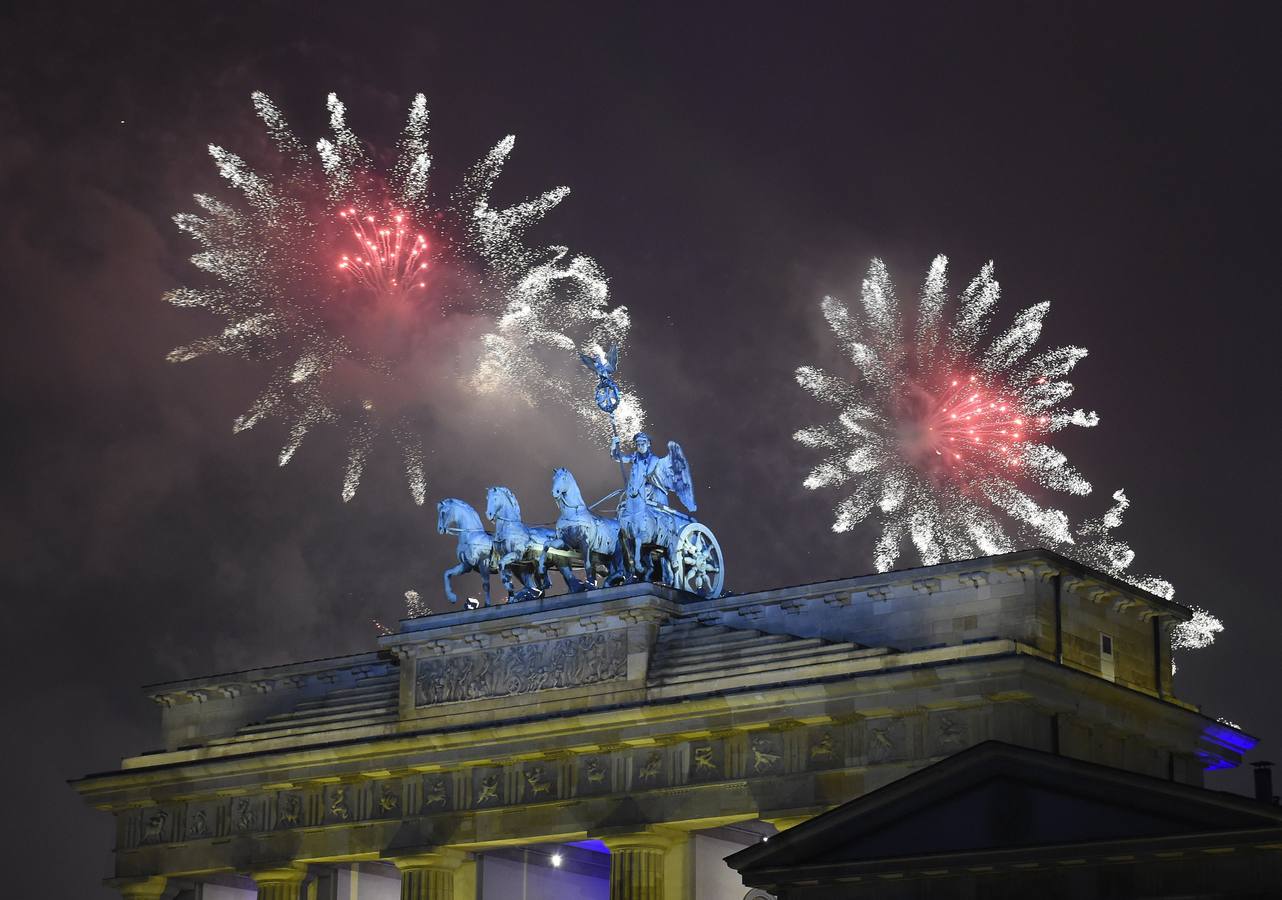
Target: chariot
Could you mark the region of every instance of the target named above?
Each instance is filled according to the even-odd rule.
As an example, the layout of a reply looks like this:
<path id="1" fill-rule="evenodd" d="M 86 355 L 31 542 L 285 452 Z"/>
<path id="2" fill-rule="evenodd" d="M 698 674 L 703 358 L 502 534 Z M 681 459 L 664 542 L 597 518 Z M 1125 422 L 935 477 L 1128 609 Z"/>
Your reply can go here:
<path id="1" fill-rule="evenodd" d="M 611 457 L 618 461 L 625 485 L 590 506 L 586 503 L 572 474 L 565 467 L 554 470 L 551 492 L 560 512 L 555 525 L 526 525 L 522 520 L 520 506 L 511 489 L 497 485 L 487 490 L 486 517 L 496 525 L 493 534 L 486 530 L 479 515 L 466 502 L 451 498 L 438 503 L 438 531 L 458 535 L 457 565 L 444 573 L 445 593 L 450 602 L 458 600 L 450 584 L 453 577 L 473 570 L 482 576 L 486 605 L 490 604 L 489 575 L 499 574 L 512 601 L 542 596 L 550 586 L 549 565 L 560 572 L 570 592 L 634 582 L 656 582 L 706 598 L 722 595 L 725 582 L 723 552 L 713 532 L 691 514 L 696 508 L 689 465 L 680 444 L 669 440 L 667 456 L 652 454 L 649 436 L 639 430 L 634 437 L 635 452 L 622 453 L 614 418 L 622 396 L 614 378 L 618 360 L 617 347 L 591 355 L 581 354 L 581 361 L 599 377 L 593 399 L 611 418 Z M 593 509 L 615 496 L 620 497 L 615 519 L 596 514 Z M 667 505 L 668 495 L 674 493 L 689 512 L 682 512 Z M 514 578 L 525 586 L 518 592 Z M 583 581 L 574 571 L 583 571 Z"/>

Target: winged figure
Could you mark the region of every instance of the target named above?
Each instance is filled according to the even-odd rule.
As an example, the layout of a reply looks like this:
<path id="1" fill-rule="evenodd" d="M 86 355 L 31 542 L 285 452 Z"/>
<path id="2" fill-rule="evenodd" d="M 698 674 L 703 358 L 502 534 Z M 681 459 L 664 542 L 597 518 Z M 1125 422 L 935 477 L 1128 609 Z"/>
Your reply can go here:
<path id="1" fill-rule="evenodd" d="M 630 499 L 642 498 L 649 505 L 668 506 L 668 493 L 675 493 L 688 511 L 693 512 L 697 509 L 695 502 L 690 468 L 680 445 L 672 440 L 668 444 L 669 455 L 662 457 L 652 454 L 650 438 L 645 432 L 639 432 L 634 439 L 636 451 L 630 454 L 621 453 L 617 437 L 612 444 L 611 454 L 614 459 L 631 465 L 628 475 L 624 504 Z"/>

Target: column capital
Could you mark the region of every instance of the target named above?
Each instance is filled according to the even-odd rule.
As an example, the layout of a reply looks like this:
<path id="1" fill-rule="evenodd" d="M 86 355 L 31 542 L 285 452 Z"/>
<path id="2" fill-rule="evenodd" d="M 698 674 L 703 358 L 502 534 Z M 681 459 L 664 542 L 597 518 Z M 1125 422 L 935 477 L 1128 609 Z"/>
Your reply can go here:
<path id="1" fill-rule="evenodd" d="M 774 826 L 778 832 L 783 832 L 814 817 L 813 813 L 812 815 L 800 815 L 769 817 L 763 817 L 762 820 Z"/>
<path id="2" fill-rule="evenodd" d="M 267 868 L 257 869 L 251 872 L 251 876 L 258 888 L 258 900 L 298 900 L 301 892 L 301 887 L 308 874 L 307 864 L 292 862 Z"/>
<path id="3" fill-rule="evenodd" d="M 400 872 L 429 869 L 455 870 L 468 860 L 469 855 L 465 852 L 445 847 L 387 857 L 387 861 L 392 862 Z"/>
<path id="4" fill-rule="evenodd" d="M 258 884 L 269 883 L 303 882 L 308 874 L 308 867 L 305 863 L 292 862 L 265 868 L 252 870 L 250 877 Z"/>
<path id="5" fill-rule="evenodd" d="M 164 892 L 167 885 L 167 878 L 163 876 L 146 876 L 140 877 L 107 879 L 105 884 L 119 892 L 125 900 L 158 900 Z"/>
<path id="6" fill-rule="evenodd" d="M 627 829 L 611 829 L 599 832 L 594 832 L 591 836 L 602 841 L 612 853 L 624 850 L 639 850 L 650 849 L 658 851 L 666 851 L 689 839 L 689 833 L 665 826 L 649 825 Z"/>
<path id="7" fill-rule="evenodd" d="M 469 855 L 461 851 L 442 847 L 415 853 L 406 853 L 388 858 L 397 868 L 401 875 L 401 900 L 453 900 L 455 893 L 455 879 Z"/>

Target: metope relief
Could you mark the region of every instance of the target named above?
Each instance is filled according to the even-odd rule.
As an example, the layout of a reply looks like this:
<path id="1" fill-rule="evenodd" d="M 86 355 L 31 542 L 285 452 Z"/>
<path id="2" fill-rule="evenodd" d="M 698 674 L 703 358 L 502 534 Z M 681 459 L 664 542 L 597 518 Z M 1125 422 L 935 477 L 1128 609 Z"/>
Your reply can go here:
<path id="1" fill-rule="evenodd" d="M 759 775 L 769 774 L 778 770 L 778 764 L 783 760 L 777 740 L 774 736 L 752 737 L 750 744 L 750 751 L 749 770 L 752 774 Z"/>
<path id="2" fill-rule="evenodd" d="M 589 784 L 602 784 L 605 780 L 607 773 L 607 769 L 599 757 L 589 757 L 584 765 L 585 777 Z"/>
<path id="3" fill-rule="evenodd" d="M 935 755 L 942 755 L 954 753 L 976 742 L 972 729 L 974 717 L 970 711 L 948 711 L 935 714 L 930 721 L 928 730 L 929 740 L 928 750 Z"/>
<path id="4" fill-rule="evenodd" d="M 656 749 L 638 751 L 633 757 L 634 785 L 648 787 L 663 786 L 667 784 L 667 774 L 665 770 L 665 761 L 663 751 Z"/>
<path id="5" fill-rule="evenodd" d="M 192 840 L 208 837 L 211 833 L 207 809 L 201 808 L 193 811 L 188 815 L 186 834 L 187 839 Z"/>
<path id="6" fill-rule="evenodd" d="M 401 811 L 402 791 L 400 782 L 384 782 L 379 787 L 377 798 L 377 809 L 380 816 L 386 818 L 399 816 Z"/>
<path id="7" fill-rule="evenodd" d="M 277 802 L 278 806 L 277 823 L 278 827 L 294 827 L 300 824 L 303 808 L 302 795 L 295 793 L 283 793 L 278 796 Z"/>
<path id="8" fill-rule="evenodd" d="M 487 804 L 498 805 L 501 801 L 500 793 L 501 785 L 499 776 L 494 774 L 481 775 L 478 780 L 475 806 L 479 807 Z"/>
<path id="9" fill-rule="evenodd" d="M 841 750 L 838 744 L 838 736 L 830 727 L 811 733 L 808 749 L 808 764 L 810 768 L 823 768 L 837 764 L 840 760 Z"/>
<path id="10" fill-rule="evenodd" d="M 144 844 L 159 843 L 165 839 L 166 826 L 170 817 L 166 810 L 159 809 L 143 812 L 141 822 L 141 833 L 140 842 Z"/>
<path id="11" fill-rule="evenodd" d="M 908 749 L 907 730 L 904 722 L 899 719 L 884 718 L 867 720 L 865 734 L 865 750 L 868 761 L 875 763 L 887 761 L 904 757 Z"/>
<path id="12" fill-rule="evenodd" d="M 694 781 L 719 779 L 722 775 L 724 754 L 722 745 L 720 741 L 707 741 L 703 742 L 694 742 L 689 745 L 690 758 L 689 769 L 689 780 Z"/>
<path id="13" fill-rule="evenodd" d="M 238 832 L 247 832 L 255 830 L 256 818 L 252 800 L 247 797 L 240 797 L 233 800 L 231 818 L 233 829 Z"/>
<path id="14" fill-rule="evenodd" d="M 351 805 L 352 801 L 349 797 L 349 788 L 343 784 L 331 787 L 327 792 L 326 820 L 332 822 L 348 822 L 354 817 Z"/>
<path id="15" fill-rule="evenodd" d="M 437 812 L 451 809 L 448 775 L 430 775 L 424 777 L 422 785 L 423 794 L 422 811 L 427 812 Z"/>
<path id="16" fill-rule="evenodd" d="M 528 801 L 544 799 L 552 799 L 554 783 L 551 775 L 545 766 L 540 764 L 534 764 L 524 768 L 522 775 L 525 783 L 524 797 Z"/>
<path id="17" fill-rule="evenodd" d="M 580 635 L 553 641 L 509 646 L 453 657 L 436 657 L 418 660 L 416 671 L 416 706 L 421 707 L 435 704 L 498 698 L 552 689 L 579 687 L 627 677 L 627 638 L 624 632 Z"/>

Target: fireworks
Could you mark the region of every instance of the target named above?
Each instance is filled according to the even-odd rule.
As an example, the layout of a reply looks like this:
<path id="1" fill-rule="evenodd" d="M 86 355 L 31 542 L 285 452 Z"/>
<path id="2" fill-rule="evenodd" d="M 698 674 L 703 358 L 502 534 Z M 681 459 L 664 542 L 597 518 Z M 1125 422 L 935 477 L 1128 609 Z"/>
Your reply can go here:
<path id="1" fill-rule="evenodd" d="M 794 436 L 802 444 L 830 452 L 803 482 L 810 489 L 846 486 L 849 493 L 836 506 L 833 530 L 844 532 L 872 516 L 882 526 L 873 561 L 880 572 L 895 564 L 903 538 L 910 539 L 924 564 L 1006 552 L 1023 543 L 1043 544 L 1168 598 L 1173 593 L 1168 581 L 1126 572 L 1135 554 L 1114 533 L 1129 502 L 1121 490 L 1114 494 L 1115 505 L 1103 516 L 1074 527 L 1065 511 L 1040 504 L 1033 496 L 1045 490 L 1085 496 L 1092 487 L 1046 439 L 1067 426 L 1091 427 L 1099 423 L 1097 414 L 1064 406 L 1074 389 L 1065 377 L 1087 353 L 1082 347 L 1062 347 L 1031 355 L 1050 303 L 1039 303 L 1017 314 L 1013 325 L 984 344 L 1000 290 L 989 262 L 963 292 L 950 319 L 946 280 L 947 260 L 941 254 L 933 262 L 922 289 L 915 322 L 903 323 L 889 274 L 881 260 L 874 260 L 862 285 L 862 311 L 856 312 L 830 296 L 822 301 L 823 314 L 859 373 L 857 384 L 809 366 L 796 370 L 800 386 L 840 409 L 834 423 L 800 430 Z"/>
<path id="2" fill-rule="evenodd" d="M 171 351 L 170 361 L 185 361 L 211 354 L 238 355 L 271 364 L 266 387 L 234 424 L 238 432 L 272 418 L 283 421 L 288 434 L 278 460 L 286 465 L 316 426 L 335 425 L 347 436 L 348 454 L 341 496 L 350 500 L 359 486 L 371 448 L 379 435 L 390 435 L 399 447 L 414 501 L 423 503 L 426 490 L 419 408 L 429 399 L 419 393 L 435 360 L 457 354 L 443 326 L 452 315 L 485 316 L 490 323 L 472 381 L 476 387 L 516 389 L 522 398 L 561 400 L 577 408 L 579 389 L 570 385 L 580 351 L 624 341 L 630 324 L 625 308 L 610 306 L 607 282 L 594 261 L 559 247 L 530 247 L 523 234 L 569 194 L 564 186 L 506 208 L 494 208 L 489 196 L 515 141 L 507 136 L 473 167 L 456 193 L 442 200 L 429 186 L 428 109 L 422 94 L 413 100 L 395 164 L 388 173 L 378 169 L 348 124 L 344 105 L 332 93 L 328 99 L 332 135 L 317 142 L 314 156 L 293 133 L 268 97 L 256 92 L 253 103 L 280 155 L 279 164 L 260 173 L 233 152 L 211 145 L 210 152 L 222 177 L 244 197 L 237 206 L 205 195 L 195 196 L 202 213 L 176 215 L 175 222 L 203 246 L 192 262 L 215 279 L 215 286 L 182 288 L 165 295 L 174 305 L 206 309 L 228 320 L 219 333 Z"/>

